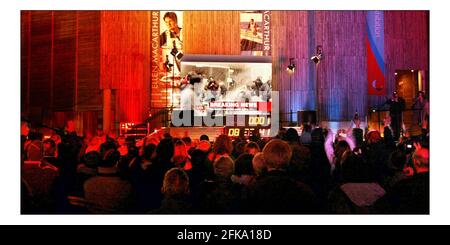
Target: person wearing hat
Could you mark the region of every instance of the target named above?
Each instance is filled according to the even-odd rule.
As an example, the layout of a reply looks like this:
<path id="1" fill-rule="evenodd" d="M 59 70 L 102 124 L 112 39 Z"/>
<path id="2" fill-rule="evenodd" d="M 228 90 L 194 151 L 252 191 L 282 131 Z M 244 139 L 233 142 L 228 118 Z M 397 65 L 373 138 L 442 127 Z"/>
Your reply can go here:
<path id="1" fill-rule="evenodd" d="M 402 124 L 402 113 L 405 107 L 405 100 L 401 97 L 399 96 L 397 91 L 394 91 L 391 98 L 386 101 L 386 104 L 390 105 L 389 106 L 389 113 L 391 120 L 391 125 L 390 125 L 393 132 L 393 136 L 394 140 L 398 140 L 400 135 L 400 131 Z"/>

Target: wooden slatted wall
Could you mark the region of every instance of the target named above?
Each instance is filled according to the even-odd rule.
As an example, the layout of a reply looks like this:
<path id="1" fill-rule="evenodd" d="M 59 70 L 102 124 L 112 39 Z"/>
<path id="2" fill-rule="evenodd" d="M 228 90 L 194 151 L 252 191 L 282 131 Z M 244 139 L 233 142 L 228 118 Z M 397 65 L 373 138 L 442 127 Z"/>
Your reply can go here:
<path id="1" fill-rule="evenodd" d="M 320 115 L 322 120 L 330 121 L 351 120 L 353 113 L 357 110 L 363 116 L 366 106 L 366 96 L 367 92 L 366 78 L 367 74 L 366 57 L 366 53 L 364 39 L 366 31 L 365 26 L 365 13 L 362 11 L 316 11 L 315 17 L 314 30 L 311 34 L 315 36 L 316 45 L 323 45 L 324 58 L 318 66 L 319 95 Z"/>
<path id="2" fill-rule="evenodd" d="M 23 11 L 21 14 L 21 112 L 25 114 L 29 109 L 30 105 L 29 94 L 30 78 L 29 74 L 30 70 L 29 71 L 30 66 L 29 61 L 30 63 L 30 53 L 31 51 L 30 46 L 30 42 L 31 12 L 27 11 Z"/>
<path id="3" fill-rule="evenodd" d="M 42 121 L 53 126 L 61 126 L 61 118 L 69 119 L 80 118 L 80 130 L 88 128 L 89 132 L 97 127 L 95 114 L 102 108 L 101 94 L 99 88 L 100 15 L 98 11 L 21 11 L 21 112 L 34 121 Z M 83 114 L 88 115 L 91 124 L 83 126 Z"/>
<path id="4" fill-rule="evenodd" d="M 386 70 L 386 79 L 388 82 L 388 89 L 387 94 L 390 95 L 395 88 L 395 70 L 408 70 L 412 69 L 417 70 L 424 70 L 429 71 L 429 11 L 385 11 L 385 36 Z M 382 102 L 382 98 L 378 98 L 370 95 L 368 104 L 376 104 Z"/>
<path id="5" fill-rule="evenodd" d="M 52 67 L 51 82 L 52 94 L 50 97 L 53 107 L 53 111 L 74 111 L 76 101 L 75 97 L 76 91 L 76 67 L 77 63 L 76 56 L 76 30 L 76 11 L 53 11 L 54 24 L 53 43 L 52 57 L 53 55 Z"/>
<path id="6" fill-rule="evenodd" d="M 77 111 L 102 111 L 102 99 L 100 87 L 100 17 L 100 11 L 78 11 L 78 23 L 77 62 L 77 69 L 78 73 L 77 82 Z"/>
<path id="7" fill-rule="evenodd" d="M 87 101 L 76 106 L 79 111 L 101 109 L 101 94 L 97 96 L 96 92 L 103 87 L 115 89 L 120 102 L 119 108 L 138 108 L 129 115 L 124 115 L 121 119 L 140 119 L 145 117 L 149 93 L 149 51 L 150 17 L 148 11 L 73 11 L 55 12 L 54 39 L 53 69 L 51 60 L 52 46 L 52 11 L 22 11 L 22 52 L 21 79 L 22 111 L 33 110 L 27 104 L 28 99 L 34 109 L 71 106 L 68 101 Z M 366 55 L 364 40 L 365 33 L 365 11 L 272 11 L 272 35 L 273 79 L 274 89 L 280 91 L 281 104 L 279 109 L 284 112 L 315 109 L 315 96 L 316 66 L 308 59 L 314 54 L 316 45 L 322 45 L 325 59 L 319 65 L 319 99 L 322 120 L 349 120 L 356 109 L 363 115 L 368 107 L 383 100 L 385 96 L 367 96 L 366 73 Z M 428 11 L 385 11 L 385 52 L 388 94 L 394 89 L 394 73 L 396 69 L 420 69 L 429 70 L 428 54 Z M 190 54 L 240 55 L 239 24 L 239 11 L 184 11 L 183 17 L 184 35 L 184 53 Z M 291 77 L 285 72 L 290 58 L 295 58 L 297 69 L 295 74 Z M 62 90 L 71 88 L 72 84 L 78 88 L 75 93 Z M 292 77 L 293 93 L 289 92 Z"/>
<path id="8" fill-rule="evenodd" d="M 50 81 L 51 77 L 51 48 L 52 43 L 51 39 L 52 21 L 52 11 L 41 11 L 38 13 L 31 12 L 29 38 L 30 46 L 29 60 L 30 68 L 29 76 L 30 82 L 29 87 L 30 113 L 34 119 L 47 113 L 43 112 L 52 106 L 50 103 L 51 89 L 52 89 Z"/>
<path id="9" fill-rule="evenodd" d="M 310 37 L 308 34 L 308 21 L 309 13 L 306 11 L 272 11 L 272 54 L 273 66 L 272 75 L 274 90 L 280 91 L 280 111 L 282 114 L 282 121 L 290 121 L 290 114 L 287 113 L 293 112 L 293 120 L 297 121 L 297 116 L 295 112 L 299 110 L 310 110 L 314 109 L 314 77 L 310 77 L 310 70 L 314 73 L 314 67 L 310 65 L 309 55 L 311 50 L 309 48 Z M 286 68 L 289 64 L 291 57 L 296 66 L 295 73 L 291 75 L 287 73 Z"/>
<path id="10" fill-rule="evenodd" d="M 123 122 L 141 122 L 146 119 L 149 111 L 150 83 L 150 11 L 101 11 L 100 64 L 100 88 L 114 90 L 117 104 L 118 105 L 116 119 Z"/>
<path id="11" fill-rule="evenodd" d="M 240 55 L 240 32 L 239 27 L 240 15 L 240 11 L 185 11 L 183 14 L 183 25 L 185 29 L 184 34 L 184 52 L 188 54 L 201 54 L 224 55 Z"/>

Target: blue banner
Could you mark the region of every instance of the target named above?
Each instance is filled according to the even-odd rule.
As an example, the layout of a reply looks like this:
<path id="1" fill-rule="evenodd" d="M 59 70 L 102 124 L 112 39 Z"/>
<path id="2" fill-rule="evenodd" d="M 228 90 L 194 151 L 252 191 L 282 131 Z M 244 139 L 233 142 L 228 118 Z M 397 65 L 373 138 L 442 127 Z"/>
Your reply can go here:
<path id="1" fill-rule="evenodd" d="M 366 17 L 367 35 L 366 39 L 367 57 L 367 66 L 368 72 L 367 76 L 368 80 L 368 94 L 377 95 L 385 95 L 386 91 L 385 86 L 385 72 L 384 49 L 384 11 L 367 11 Z"/>

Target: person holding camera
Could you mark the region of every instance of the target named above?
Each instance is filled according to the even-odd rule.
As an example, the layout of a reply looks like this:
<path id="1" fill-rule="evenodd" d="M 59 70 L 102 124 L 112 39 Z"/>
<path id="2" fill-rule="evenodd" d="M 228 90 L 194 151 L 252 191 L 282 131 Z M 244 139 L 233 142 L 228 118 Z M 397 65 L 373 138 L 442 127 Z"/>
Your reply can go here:
<path id="1" fill-rule="evenodd" d="M 167 28 L 160 36 L 160 45 L 163 50 L 163 56 L 170 57 L 169 63 L 174 64 L 173 70 L 174 76 L 179 76 L 181 68 L 180 60 L 183 56 L 182 49 L 182 28 L 178 26 L 177 17 L 176 12 L 166 12 L 163 17 L 165 23 Z"/>
<path id="2" fill-rule="evenodd" d="M 257 96 L 258 98 L 260 95 L 260 91 L 263 84 L 262 79 L 261 81 L 261 77 L 259 77 L 255 80 L 254 80 L 252 85 L 253 95 Z"/>
<path id="3" fill-rule="evenodd" d="M 163 18 L 167 28 L 160 36 L 160 46 L 170 45 L 172 44 L 171 40 L 179 40 L 180 43 L 181 41 L 181 36 L 182 38 L 181 32 L 182 28 L 178 26 L 177 20 L 177 16 L 175 12 L 166 12 Z"/>
<path id="4" fill-rule="evenodd" d="M 201 83 L 201 76 L 198 75 L 194 72 L 190 72 L 181 80 L 180 91 L 181 89 L 180 96 L 180 109 L 183 110 L 188 110 L 190 111 L 194 109 L 195 101 L 194 102 L 195 96 L 195 84 L 197 84 Z M 199 87 L 199 85 L 196 86 Z"/>

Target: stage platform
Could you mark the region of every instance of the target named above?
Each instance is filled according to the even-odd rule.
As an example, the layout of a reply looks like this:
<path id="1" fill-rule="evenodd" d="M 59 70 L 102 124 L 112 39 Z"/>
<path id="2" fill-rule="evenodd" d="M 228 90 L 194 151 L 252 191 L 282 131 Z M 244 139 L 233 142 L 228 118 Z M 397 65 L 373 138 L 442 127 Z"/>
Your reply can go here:
<path id="1" fill-rule="evenodd" d="M 321 123 L 321 127 L 324 128 L 328 128 L 332 129 L 333 132 L 337 132 L 338 129 L 347 129 L 354 126 L 352 122 L 350 121 L 324 121 L 322 122 Z M 303 129 L 299 126 L 283 126 L 284 130 L 285 129 L 293 128 L 296 129 L 299 134 L 301 134 L 302 130 Z M 362 121 L 360 126 L 363 130 L 366 126 L 366 123 Z"/>
<path id="2" fill-rule="evenodd" d="M 193 140 L 198 140 L 202 134 L 208 135 L 211 141 L 214 141 L 217 136 L 222 134 L 226 134 L 232 137 L 227 131 L 231 128 L 223 127 L 210 127 L 200 126 L 198 127 L 165 127 L 158 130 L 158 134 L 170 133 L 171 136 L 175 137 L 180 138 L 188 136 Z M 331 128 L 335 133 L 339 129 L 347 129 L 353 126 L 351 121 L 325 121 L 320 124 L 324 128 Z M 297 130 L 300 135 L 301 133 L 301 127 L 295 126 L 289 127 L 291 126 L 283 126 L 284 129 L 293 128 Z M 361 124 L 361 128 L 364 129 L 366 125 L 363 121 Z"/>
<path id="3" fill-rule="evenodd" d="M 210 141 L 215 141 L 216 137 L 224 133 L 224 127 L 168 127 L 166 128 L 162 128 L 163 133 L 169 133 L 173 137 L 180 138 L 188 136 L 189 137 L 193 140 L 198 140 L 202 134 L 208 135 Z"/>

